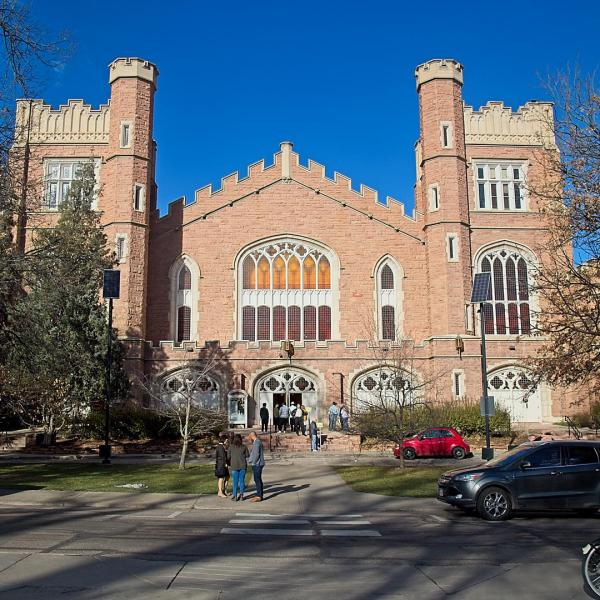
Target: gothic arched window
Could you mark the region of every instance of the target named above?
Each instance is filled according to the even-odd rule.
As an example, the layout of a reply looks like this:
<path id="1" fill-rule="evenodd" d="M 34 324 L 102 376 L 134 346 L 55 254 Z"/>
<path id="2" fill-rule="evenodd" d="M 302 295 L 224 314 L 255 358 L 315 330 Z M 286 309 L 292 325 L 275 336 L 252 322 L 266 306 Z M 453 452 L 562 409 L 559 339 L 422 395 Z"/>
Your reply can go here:
<path id="1" fill-rule="evenodd" d="M 491 284 L 487 302 L 483 307 L 483 314 L 485 318 L 485 333 L 489 335 L 527 335 L 531 333 L 530 290 L 529 292 L 530 279 L 528 261 L 522 252 L 517 249 L 506 246 L 500 246 L 487 251 L 479 258 L 478 267 L 480 272 L 489 272 L 491 276 Z"/>
<path id="2" fill-rule="evenodd" d="M 189 257 L 185 256 L 177 260 L 172 267 L 170 272 L 171 282 L 171 327 L 172 339 L 178 343 L 197 339 L 198 282 L 199 278 L 199 271 L 197 266 Z"/>
<path id="3" fill-rule="evenodd" d="M 377 334 L 379 339 L 392 341 L 396 341 L 399 333 L 398 313 L 398 309 L 400 294 L 397 288 L 400 281 L 400 269 L 396 262 L 388 256 L 378 264 L 376 271 L 377 321 Z"/>
<path id="4" fill-rule="evenodd" d="M 258 245 L 247 251 L 240 261 L 238 309 L 239 319 L 239 334 L 242 339 L 250 341 L 264 340 L 277 341 L 288 339 L 299 341 L 308 340 L 327 340 L 332 338 L 332 330 L 336 332 L 337 298 L 336 272 L 331 267 L 336 264 L 332 252 L 314 243 L 288 238 Z"/>

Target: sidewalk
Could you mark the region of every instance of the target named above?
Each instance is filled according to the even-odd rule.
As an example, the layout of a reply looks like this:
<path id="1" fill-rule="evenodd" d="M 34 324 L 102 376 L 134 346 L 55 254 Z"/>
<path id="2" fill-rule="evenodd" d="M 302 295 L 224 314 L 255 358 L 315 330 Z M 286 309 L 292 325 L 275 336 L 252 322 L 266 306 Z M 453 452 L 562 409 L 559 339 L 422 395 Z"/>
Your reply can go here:
<path id="1" fill-rule="evenodd" d="M 227 499 L 220 499 L 216 495 L 130 492 L 77 492 L 69 491 L 0 489 L 0 506 L 33 506 L 74 510 L 90 508 L 98 509 L 131 510 L 165 509 L 180 510 L 239 510 L 242 505 L 247 511 L 286 513 L 320 512 L 339 514 L 362 512 L 430 510 L 440 504 L 434 499 L 391 497 L 356 492 L 347 486 L 331 466 L 311 461 L 310 468 L 308 462 L 296 459 L 295 461 L 269 461 L 264 470 L 265 500 L 261 503 L 233 503 Z M 249 491 L 252 497 L 254 488 L 251 483 Z"/>

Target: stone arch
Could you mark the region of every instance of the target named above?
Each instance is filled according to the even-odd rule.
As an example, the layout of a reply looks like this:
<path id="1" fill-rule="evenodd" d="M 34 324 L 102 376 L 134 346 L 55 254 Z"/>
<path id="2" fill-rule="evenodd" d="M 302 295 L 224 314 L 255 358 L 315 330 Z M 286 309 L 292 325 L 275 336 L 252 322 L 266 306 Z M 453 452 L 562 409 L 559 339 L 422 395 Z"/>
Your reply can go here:
<path id="1" fill-rule="evenodd" d="M 513 363 L 498 365 L 488 369 L 487 379 L 488 395 L 493 396 L 497 407 L 501 407 L 509 412 L 512 422 L 542 422 L 544 417 L 544 400 L 548 395 L 544 385 L 535 381 L 534 377 L 526 367 Z"/>
<path id="2" fill-rule="evenodd" d="M 279 365 L 262 372 L 254 378 L 252 385 L 253 395 L 255 402 L 256 422 L 258 422 L 258 412 L 263 403 L 266 403 L 272 419 L 274 406 L 284 401 L 288 405 L 299 402 L 305 406 L 309 412 L 309 418 L 316 417 L 322 417 L 321 401 L 323 386 L 320 376 L 307 369 L 293 365 Z"/>
<path id="3" fill-rule="evenodd" d="M 370 404 L 375 405 L 382 402 L 396 402 L 401 401 L 408 405 L 413 404 L 419 397 L 418 385 L 421 379 L 419 374 L 415 370 L 411 373 L 404 369 L 391 365 L 380 364 L 368 367 L 352 374 L 350 389 L 351 393 L 351 410 L 357 410 Z"/>
<path id="4" fill-rule="evenodd" d="M 222 410 L 224 406 L 223 387 L 220 377 L 214 373 L 205 373 L 203 369 L 187 366 L 173 369 L 163 374 L 157 382 L 159 393 L 160 403 L 171 403 L 187 399 L 187 394 L 191 395 L 193 403 L 200 407 L 215 410 Z"/>

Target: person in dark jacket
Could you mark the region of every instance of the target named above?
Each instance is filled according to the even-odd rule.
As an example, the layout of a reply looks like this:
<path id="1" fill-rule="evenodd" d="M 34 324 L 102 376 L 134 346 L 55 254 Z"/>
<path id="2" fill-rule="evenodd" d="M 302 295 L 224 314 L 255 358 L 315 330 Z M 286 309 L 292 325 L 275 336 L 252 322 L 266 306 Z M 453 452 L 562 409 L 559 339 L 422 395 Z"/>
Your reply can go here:
<path id="1" fill-rule="evenodd" d="M 252 450 L 248 462 L 253 466 L 253 473 L 256 490 L 256 496 L 250 500 L 252 502 L 261 502 L 263 499 L 263 488 L 262 473 L 265 463 L 263 446 L 261 441 L 257 436 L 255 432 L 251 431 L 249 435 L 249 439 L 252 444 Z"/>
<path id="2" fill-rule="evenodd" d="M 227 483 L 229 480 L 229 472 L 227 464 L 228 460 L 227 455 L 228 438 L 227 434 L 221 434 L 216 451 L 215 474 L 217 478 L 218 488 L 218 496 L 223 498 L 227 496 Z"/>
<path id="3" fill-rule="evenodd" d="M 263 432 L 267 432 L 268 430 L 269 416 L 269 411 L 265 402 L 263 404 L 260 410 L 261 426 L 261 431 Z"/>
<path id="4" fill-rule="evenodd" d="M 247 462 L 249 454 L 248 448 L 244 445 L 240 433 L 234 436 L 233 442 L 229 449 L 228 454 L 232 475 L 232 500 L 239 501 L 244 499 L 245 483 L 245 479 L 247 467 Z"/>

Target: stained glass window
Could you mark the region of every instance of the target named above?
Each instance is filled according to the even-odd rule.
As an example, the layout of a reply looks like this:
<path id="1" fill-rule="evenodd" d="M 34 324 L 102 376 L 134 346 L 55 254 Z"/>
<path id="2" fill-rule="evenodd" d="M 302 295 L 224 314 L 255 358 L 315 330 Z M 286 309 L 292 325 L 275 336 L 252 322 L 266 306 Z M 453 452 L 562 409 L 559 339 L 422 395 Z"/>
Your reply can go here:
<path id="1" fill-rule="evenodd" d="M 255 307 L 251 306 L 244 306 L 242 314 L 243 314 L 243 318 L 242 339 L 248 341 L 254 341 L 256 336 L 255 329 L 255 325 L 256 311 Z"/>
<path id="2" fill-rule="evenodd" d="M 256 289 L 256 267 L 254 259 L 250 256 L 247 256 L 243 263 L 243 285 L 244 289 Z"/>
<path id="3" fill-rule="evenodd" d="M 316 340 L 316 308 L 313 306 L 304 306 L 304 340 Z"/>
<path id="4" fill-rule="evenodd" d="M 318 283 L 319 289 L 330 289 L 330 281 L 331 277 L 330 272 L 330 264 L 328 260 L 325 256 L 322 256 L 319 261 L 319 272 Z"/>
<path id="5" fill-rule="evenodd" d="M 180 306 L 178 309 L 178 316 L 177 339 L 178 342 L 186 341 L 190 340 L 191 318 L 191 309 L 186 306 Z"/>
<path id="6" fill-rule="evenodd" d="M 530 298 L 527 262 L 520 252 L 513 248 L 501 247 L 486 253 L 480 261 L 480 268 L 482 272 L 489 272 L 493 275 L 488 299 L 490 303 L 485 305 L 484 309 L 486 325 L 485 330 L 487 334 L 512 335 L 531 334 L 531 319 L 529 302 Z"/>
<path id="7" fill-rule="evenodd" d="M 394 278 L 393 273 L 391 268 L 386 264 L 381 270 L 381 289 L 394 289 Z"/>
<path id="8" fill-rule="evenodd" d="M 241 260 L 239 278 L 240 338 L 247 340 L 267 340 L 277 341 L 288 339 L 299 341 L 306 339 L 330 339 L 332 324 L 332 307 L 335 297 L 331 290 L 333 281 L 331 255 L 323 248 L 317 248 L 308 243 L 290 239 L 285 239 L 267 243 L 249 250 Z"/>
<path id="9" fill-rule="evenodd" d="M 258 315 L 257 340 L 270 340 L 270 308 L 267 306 L 258 306 Z"/>
<path id="10" fill-rule="evenodd" d="M 319 340 L 327 340 L 331 338 L 331 311 L 330 307 L 326 306 L 320 306 L 318 311 L 319 321 Z"/>
<path id="11" fill-rule="evenodd" d="M 395 311 L 393 306 L 386 305 L 382 307 L 382 339 L 387 340 L 396 340 L 395 321 L 394 315 Z"/>
<path id="12" fill-rule="evenodd" d="M 273 309 L 273 340 L 278 341 L 286 339 L 286 311 L 285 307 L 281 306 L 275 306 Z"/>
<path id="13" fill-rule="evenodd" d="M 191 273 L 188 267 L 184 265 L 181 269 L 179 273 L 179 290 L 187 290 L 191 289 Z"/>

